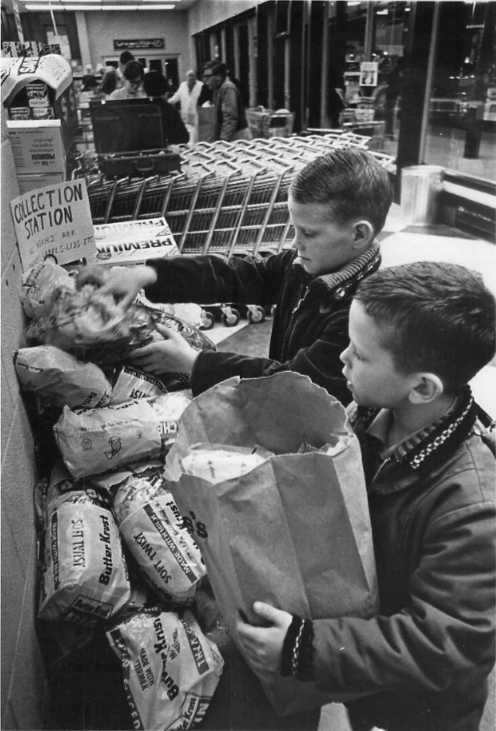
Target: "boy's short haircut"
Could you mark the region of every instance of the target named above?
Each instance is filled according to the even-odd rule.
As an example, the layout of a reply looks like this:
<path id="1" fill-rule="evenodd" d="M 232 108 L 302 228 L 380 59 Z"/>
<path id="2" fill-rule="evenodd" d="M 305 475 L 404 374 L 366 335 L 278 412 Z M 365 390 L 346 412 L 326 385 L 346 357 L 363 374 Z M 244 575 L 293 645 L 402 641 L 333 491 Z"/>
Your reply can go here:
<path id="1" fill-rule="evenodd" d="M 376 235 L 383 229 L 393 198 L 393 188 L 387 172 L 374 155 L 366 150 L 355 148 L 347 148 L 334 150 L 307 163 L 295 176 L 290 187 L 290 194 L 297 203 L 326 203 L 330 205 L 330 212 L 339 224 L 345 224 L 352 220 L 368 220 L 372 225 Z"/>
<path id="2" fill-rule="evenodd" d="M 168 88 L 167 81 L 163 74 L 162 74 L 157 71 L 150 71 L 144 75 L 143 86 L 145 92 L 148 96 L 155 97 L 160 97 L 164 96 Z"/>
<path id="3" fill-rule="evenodd" d="M 133 55 L 130 51 L 126 50 L 120 54 L 119 61 L 119 63 L 123 66 L 129 62 L 130 61 L 135 60 Z"/>
<path id="4" fill-rule="evenodd" d="M 481 275 L 462 266 L 447 263 L 419 262 L 380 270 L 364 280 L 359 286 L 355 298 L 364 307 L 367 314 L 383 329 L 382 346 L 389 350 L 397 369 L 402 373 L 427 372 L 436 374 L 442 381 L 447 392 L 455 391 L 469 382 L 479 370 L 489 363 L 495 354 L 496 304 L 495 297 L 485 286 Z"/>
<path id="5" fill-rule="evenodd" d="M 144 73 L 143 66 L 138 62 L 134 60 L 130 60 L 125 66 L 123 70 L 123 75 L 125 79 L 132 82 L 133 81 L 142 80 Z"/>
<path id="6" fill-rule="evenodd" d="M 100 86 L 100 91 L 105 94 L 109 95 L 116 89 L 117 83 L 117 78 L 116 73 L 114 69 L 105 72 L 102 78 Z"/>

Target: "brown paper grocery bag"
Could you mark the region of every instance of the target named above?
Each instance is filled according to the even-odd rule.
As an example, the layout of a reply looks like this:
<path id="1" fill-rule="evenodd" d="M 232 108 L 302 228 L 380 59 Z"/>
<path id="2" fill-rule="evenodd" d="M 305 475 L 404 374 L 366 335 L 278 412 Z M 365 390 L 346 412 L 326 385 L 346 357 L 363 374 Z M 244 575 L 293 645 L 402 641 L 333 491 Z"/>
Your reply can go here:
<path id="1" fill-rule="evenodd" d="M 260 622 L 251 607 L 257 599 L 303 617 L 315 619 L 350 615 L 368 617 L 378 611 L 377 589 L 371 530 L 360 450 L 356 436 L 347 428 L 345 412 L 340 403 L 305 376 L 286 372 L 259 379 L 228 379 L 193 400 L 182 416 L 177 439 L 167 459 L 165 474 L 179 508 L 200 546 L 215 595 L 231 634 L 242 652 L 235 630 L 235 613 L 241 609 L 252 623 Z M 263 687 L 279 714 L 296 713 L 347 698 L 318 692 L 312 683 L 302 683 L 289 677 Z M 218 479 L 223 450 L 233 449 L 246 455 L 227 478 L 223 467 Z M 210 473 L 205 477 L 185 473 L 185 465 L 191 464 L 191 456 L 203 453 Z M 264 455 L 255 467 L 249 467 L 251 452 Z"/>

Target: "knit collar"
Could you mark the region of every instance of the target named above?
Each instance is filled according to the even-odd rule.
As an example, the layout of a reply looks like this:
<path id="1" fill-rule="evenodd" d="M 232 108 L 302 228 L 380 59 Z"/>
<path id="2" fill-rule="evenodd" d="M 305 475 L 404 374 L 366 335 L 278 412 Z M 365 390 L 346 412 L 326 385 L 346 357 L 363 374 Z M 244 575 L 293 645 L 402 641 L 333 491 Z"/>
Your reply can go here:
<path id="1" fill-rule="evenodd" d="M 326 293 L 336 299 L 341 299 L 345 297 L 351 289 L 355 289 L 358 283 L 367 276 L 371 274 L 378 269 L 381 263 L 380 245 L 374 242 L 369 248 L 338 271 L 312 277 L 307 274 L 307 284 L 312 289 L 325 289 Z M 300 270 L 304 271 L 300 264 L 294 265 Z"/>
<path id="2" fill-rule="evenodd" d="M 454 451 L 473 429 L 477 415 L 477 407 L 474 401 L 470 387 L 466 385 L 462 390 L 453 408 L 448 412 L 430 425 L 411 436 L 398 445 L 388 457 L 386 461 L 394 461 L 407 464 L 414 470 L 430 470 L 441 460 Z M 380 413 L 380 409 L 369 409 L 358 406 L 350 420 L 353 427 L 360 418 L 368 431 Z"/>

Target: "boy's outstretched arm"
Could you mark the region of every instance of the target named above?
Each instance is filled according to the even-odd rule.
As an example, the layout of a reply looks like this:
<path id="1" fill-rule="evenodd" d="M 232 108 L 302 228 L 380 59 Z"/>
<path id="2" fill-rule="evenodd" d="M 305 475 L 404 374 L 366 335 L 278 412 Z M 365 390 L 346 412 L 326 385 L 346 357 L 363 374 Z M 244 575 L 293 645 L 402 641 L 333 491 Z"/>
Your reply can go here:
<path id="1" fill-rule="evenodd" d="M 78 273 L 77 285 L 79 289 L 84 285 L 89 283 L 97 285 L 101 294 L 113 294 L 118 301 L 124 311 L 130 306 L 141 289 L 156 282 L 156 272 L 152 267 L 146 266 L 131 268 L 117 266 L 105 271 L 99 266 L 91 266 L 81 267 Z"/>
<path id="2" fill-rule="evenodd" d="M 255 673 L 264 681 L 269 683 L 281 676 L 281 665 L 282 653 L 285 637 L 293 619 L 292 615 L 262 602 L 255 602 L 252 609 L 268 626 L 263 627 L 251 625 L 244 621 L 238 613 L 236 628 L 240 639 L 245 649 L 248 661 Z"/>

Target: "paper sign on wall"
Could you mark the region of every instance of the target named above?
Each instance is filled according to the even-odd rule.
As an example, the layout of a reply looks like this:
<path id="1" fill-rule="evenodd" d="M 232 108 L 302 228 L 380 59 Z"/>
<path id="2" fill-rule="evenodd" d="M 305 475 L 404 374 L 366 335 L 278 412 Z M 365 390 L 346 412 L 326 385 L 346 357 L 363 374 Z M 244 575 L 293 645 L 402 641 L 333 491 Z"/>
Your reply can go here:
<path id="1" fill-rule="evenodd" d="M 48 257 L 61 265 L 87 258 L 94 257 L 96 251 L 93 225 L 85 181 L 78 180 L 40 188 L 29 192 L 13 200 L 10 205 L 15 226 L 23 271 L 36 265 Z"/>

